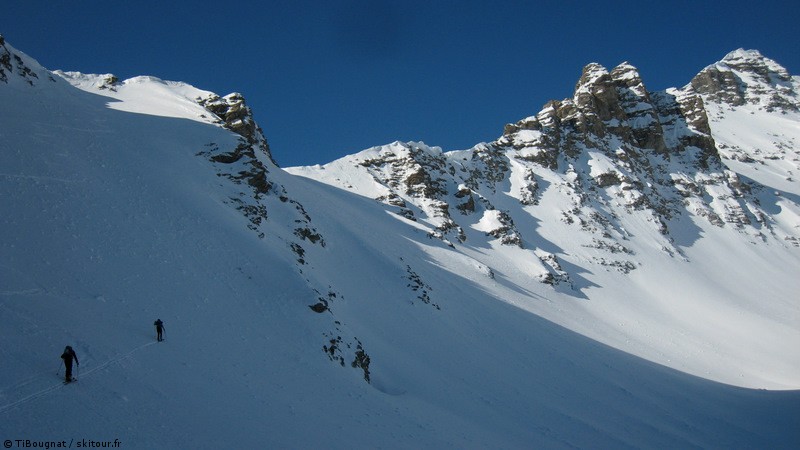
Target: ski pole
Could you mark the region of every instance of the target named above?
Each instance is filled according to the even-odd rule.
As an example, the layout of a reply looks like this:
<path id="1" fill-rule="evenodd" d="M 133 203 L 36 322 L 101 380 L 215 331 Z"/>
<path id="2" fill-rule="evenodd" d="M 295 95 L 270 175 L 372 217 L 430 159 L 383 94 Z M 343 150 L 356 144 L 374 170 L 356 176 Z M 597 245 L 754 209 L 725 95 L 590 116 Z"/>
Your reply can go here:
<path id="1" fill-rule="evenodd" d="M 59 363 L 58 371 L 57 372 L 57 376 L 60 375 L 61 363 Z"/>

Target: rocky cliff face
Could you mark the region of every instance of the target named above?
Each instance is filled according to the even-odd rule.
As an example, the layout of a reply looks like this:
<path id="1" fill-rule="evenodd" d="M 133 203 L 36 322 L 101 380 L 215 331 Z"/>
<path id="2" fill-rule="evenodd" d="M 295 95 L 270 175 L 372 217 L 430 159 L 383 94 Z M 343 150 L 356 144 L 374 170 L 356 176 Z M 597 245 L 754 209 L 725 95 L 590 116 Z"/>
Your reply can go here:
<path id="1" fill-rule="evenodd" d="M 506 126 L 502 136 L 493 142 L 481 144 L 469 150 L 446 153 L 420 143 L 394 143 L 350 156 L 325 167 L 325 173 L 308 174 L 342 185 L 339 177 L 330 175 L 356 167 L 374 186 L 368 190 L 343 184 L 385 203 L 401 216 L 427 225 L 431 235 L 450 244 L 479 245 L 483 242 L 534 250 L 541 263 L 542 282 L 555 283 L 570 281 L 556 255 L 542 250 L 550 247 L 571 248 L 583 259 L 626 274 L 637 267 L 632 235 L 628 230 L 630 222 L 645 222 L 653 233 L 646 239 L 670 255 L 679 257 L 692 221 L 699 220 L 718 228 L 736 229 L 745 239 L 764 241 L 770 238 L 796 242 L 797 230 L 779 230 L 762 203 L 766 188 L 748 177 L 729 168 L 713 133 L 712 119 L 718 120 L 720 104 L 730 109 L 752 104 L 768 114 L 785 114 L 798 111 L 797 82 L 783 68 L 757 52 L 737 51 L 728 55 L 722 61 L 703 70 L 685 88 L 649 92 L 635 67 L 625 62 L 610 70 L 595 63 L 585 66 L 571 98 L 549 102 L 535 115 Z M 547 214 L 558 207 L 562 227 L 578 228 L 583 239 L 571 244 L 548 242 L 534 229 L 517 226 Z"/>

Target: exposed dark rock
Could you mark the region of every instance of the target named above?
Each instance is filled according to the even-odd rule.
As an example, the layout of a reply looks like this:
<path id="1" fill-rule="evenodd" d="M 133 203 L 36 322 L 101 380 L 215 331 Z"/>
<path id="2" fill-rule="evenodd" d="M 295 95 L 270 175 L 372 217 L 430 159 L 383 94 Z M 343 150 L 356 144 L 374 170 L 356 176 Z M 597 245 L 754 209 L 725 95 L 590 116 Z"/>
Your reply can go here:
<path id="1" fill-rule="evenodd" d="M 309 308 L 318 313 L 322 313 L 326 311 L 328 311 L 328 304 L 326 300 L 322 299 L 320 299 L 320 301 L 314 305 L 310 305 Z"/>
<path id="2" fill-rule="evenodd" d="M 9 77 L 13 76 L 17 76 L 21 78 L 31 86 L 34 86 L 39 77 L 36 72 L 26 65 L 21 57 L 17 54 L 11 51 L 7 45 L 4 38 L 0 34 L 0 82 L 8 83 Z"/>
<path id="3" fill-rule="evenodd" d="M 277 164 L 272 157 L 268 144 L 261 129 L 256 123 L 253 118 L 251 109 L 246 104 L 244 97 L 238 93 L 232 93 L 224 97 L 213 94 L 205 98 L 196 98 L 196 102 L 218 117 L 221 125 L 243 137 L 248 145 L 252 147 L 256 147 L 266 155 L 273 164 L 277 166 Z"/>
<path id="4" fill-rule="evenodd" d="M 364 378 L 367 383 L 370 383 L 370 375 L 369 366 L 371 361 L 369 356 L 364 350 L 360 342 L 357 345 L 357 346 L 351 366 L 354 368 L 360 368 L 363 370 Z"/>
<path id="5" fill-rule="evenodd" d="M 735 106 L 741 105 L 745 103 L 744 92 L 744 87 L 740 79 L 732 71 L 723 71 L 713 65 L 703 70 L 691 80 L 691 85 L 697 93 L 708 95 L 713 100 L 726 103 Z"/>

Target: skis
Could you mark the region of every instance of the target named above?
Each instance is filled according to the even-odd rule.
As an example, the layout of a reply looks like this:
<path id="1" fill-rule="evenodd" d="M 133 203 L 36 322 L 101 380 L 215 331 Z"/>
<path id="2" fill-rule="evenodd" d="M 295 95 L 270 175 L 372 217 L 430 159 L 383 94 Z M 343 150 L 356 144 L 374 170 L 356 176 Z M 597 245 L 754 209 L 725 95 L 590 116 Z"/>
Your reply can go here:
<path id="1" fill-rule="evenodd" d="M 73 377 L 74 378 L 70 378 L 72 379 L 68 381 L 65 380 L 63 383 L 64 385 L 68 384 L 72 382 L 76 382 L 77 380 L 77 378 Z"/>

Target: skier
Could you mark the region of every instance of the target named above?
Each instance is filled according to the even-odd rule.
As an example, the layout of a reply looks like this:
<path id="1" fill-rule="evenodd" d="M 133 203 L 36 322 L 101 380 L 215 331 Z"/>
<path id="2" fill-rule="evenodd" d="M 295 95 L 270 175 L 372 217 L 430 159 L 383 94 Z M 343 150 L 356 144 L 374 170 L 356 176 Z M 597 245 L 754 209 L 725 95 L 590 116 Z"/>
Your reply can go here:
<path id="1" fill-rule="evenodd" d="M 65 368 L 65 384 L 75 380 L 72 377 L 72 364 L 73 358 L 79 367 L 79 362 L 77 356 L 72 347 L 68 345 L 65 347 L 64 351 L 60 357 L 64 360 Z"/>
<path id="2" fill-rule="evenodd" d="M 154 323 L 157 333 L 157 341 L 163 341 L 162 332 L 163 334 L 164 327 L 163 322 L 159 319 L 157 319 Z"/>

